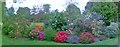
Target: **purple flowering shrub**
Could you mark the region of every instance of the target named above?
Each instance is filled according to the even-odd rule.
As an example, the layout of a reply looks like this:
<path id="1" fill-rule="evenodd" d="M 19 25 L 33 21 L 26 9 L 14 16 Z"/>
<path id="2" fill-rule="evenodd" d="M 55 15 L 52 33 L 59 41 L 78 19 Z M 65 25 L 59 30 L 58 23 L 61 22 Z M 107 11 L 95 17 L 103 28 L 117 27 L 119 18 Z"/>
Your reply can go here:
<path id="1" fill-rule="evenodd" d="M 79 37 L 76 35 L 71 35 L 68 37 L 67 38 L 66 42 L 75 44 L 79 43 Z"/>
<path id="2" fill-rule="evenodd" d="M 44 32 L 40 32 L 40 34 L 38 36 L 38 40 L 43 40 L 44 38 Z"/>

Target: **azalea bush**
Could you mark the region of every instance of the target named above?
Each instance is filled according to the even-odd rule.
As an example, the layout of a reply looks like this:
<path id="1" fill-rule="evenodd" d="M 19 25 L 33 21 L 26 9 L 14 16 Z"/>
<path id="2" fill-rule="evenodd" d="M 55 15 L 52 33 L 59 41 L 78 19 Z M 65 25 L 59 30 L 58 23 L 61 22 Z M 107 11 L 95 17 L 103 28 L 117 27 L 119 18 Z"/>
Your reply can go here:
<path id="1" fill-rule="evenodd" d="M 75 44 L 79 43 L 79 38 L 76 34 L 76 32 L 75 34 L 72 30 L 68 30 L 67 32 L 69 35 L 67 38 L 66 42 Z"/>
<path id="2" fill-rule="evenodd" d="M 68 37 L 67 38 L 66 42 L 70 43 L 75 44 L 79 43 L 79 37 L 76 35 L 71 35 Z"/>
<path id="3" fill-rule="evenodd" d="M 69 34 L 64 31 L 58 31 L 54 39 L 55 41 L 60 43 L 64 43 L 69 35 Z"/>
<path id="4" fill-rule="evenodd" d="M 80 35 L 79 39 L 80 37 L 80 42 L 84 44 L 87 44 L 95 42 L 95 40 L 94 35 L 88 32 L 84 32 Z"/>
<path id="5" fill-rule="evenodd" d="M 44 40 L 44 32 L 40 32 L 38 36 L 38 40 Z"/>
<path id="6" fill-rule="evenodd" d="M 30 35 L 31 39 L 36 39 L 41 40 L 42 39 L 43 41 L 44 37 L 44 33 L 40 31 L 42 30 L 41 29 L 43 28 L 43 26 L 37 25 L 35 29 L 30 32 Z"/>

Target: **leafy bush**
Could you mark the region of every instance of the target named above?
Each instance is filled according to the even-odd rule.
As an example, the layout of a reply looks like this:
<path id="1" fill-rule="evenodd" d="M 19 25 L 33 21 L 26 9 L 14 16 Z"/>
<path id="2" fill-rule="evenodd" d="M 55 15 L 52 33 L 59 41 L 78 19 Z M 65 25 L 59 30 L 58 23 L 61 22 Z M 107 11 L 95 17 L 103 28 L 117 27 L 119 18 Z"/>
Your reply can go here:
<path id="1" fill-rule="evenodd" d="M 104 23 L 102 19 L 105 18 L 103 16 L 95 12 L 92 12 L 92 13 L 81 16 L 80 19 L 77 20 L 76 24 L 76 28 L 73 30 L 78 30 L 77 33 L 83 33 L 81 32 L 79 31 L 91 31 L 95 36 L 99 36 L 102 32 L 104 25 L 103 26 Z"/>
<path id="2" fill-rule="evenodd" d="M 45 36 L 44 34 L 45 40 L 50 41 L 54 41 L 54 37 L 56 36 L 57 31 L 50 27 L 48 27 L 44 29 Z"/>
<path id="3" fill-rule="evenodd" d="M 92 29 L 92 33 L 95 34 L 93 35 L 97 37 L 103 33 L 104 25 L 102 24 L 104 24 L 103 20 L 98 20 L 100 21 L 93 20 L 92 24 L 91 25 Z"/>
<path id="4" fill-rule="evenodd" d="M 54 39 L 56 42 L 61 42 L 61 43 L 65 42 L 67 38 L 67 37 L 70 35 L 63 31 L 58 31 Z"/>
<path id="5" fill-rule="evenodd" d="M 83 32 L 80 36 L 80 42 L 86 44 L 92 43 L 96 41 L 95 40 L 94 35 L 88 32 Z"/>
<path id="6" fill-rule="evenodd" d="M 96 12 L 104 16 L 105 18 L 104 19 L 105 25 L 109 26 L 109 23 L 112 21 L 117 21 L 117 18 L 118 14 L 117 16 L 118 12 L 118 6 L 113 2 L 98 2 L 100 3 L 95 3 L 93 7 L 92 6 L 91 10 Z"/>
<path id="7" fill-rule="evenodd" d="M 117 37 L 119 29 L 118 28 L 118 24 L 113 22 L 112 21 L 109 27 L 108 25 L 105 29 L 104 33 L 106 36 L 111 38 L 112 37 Z"/>
<path id="8" fill-rule="evenodd" d="M 41 32 L 41 29 L 43 29 L 43 26 L 40 25 L 36 25 L 36 29 L 33 30 L 30 32 L 30 35 L 32 39 L 37 39 L 38 37 L 39 36 L 39 39 L 41 39 L 40 37 L 43 37 L 44 34 Z M 42 36 L 39 36 L 39 35 L 42 35 Z M 43 39 L 43 38 L 42 38 Z"/>
<path id="9" fill-rule="evenodd" d="M 71 35 L 68 37 L 67 38 L 66 42 L 75 44 L 78 43 L 79 43 L 79 37 L 76 35 Z"/>
<path id="10" fill-rule="evenodd" d="M 11 38 L 22 37 L 23 36 L 24 30 L 28 29 L 25 27 L 30 24 L 29 23 L 29 22 L 26 18 L 25 20 L 22 16 L 13 15 L 15 16 L 3 16 L 3 29 L 2 27 L 3 31 L 3 34 L 11 36 L 15 36 Z M 17 34 L 17 35 L 16 36 L 16 34 Z"/>
<path id="11" fill-rule="evenodd" d="M 66 27 L 67 23 L 64 17 L 62 16 L 64 16 L 63 13 L 56 13 L 52 18 L 50 23 L 53 29 L 60 31 L 65 31 L 69 28 L 68 27 L 67 25 Z"/>

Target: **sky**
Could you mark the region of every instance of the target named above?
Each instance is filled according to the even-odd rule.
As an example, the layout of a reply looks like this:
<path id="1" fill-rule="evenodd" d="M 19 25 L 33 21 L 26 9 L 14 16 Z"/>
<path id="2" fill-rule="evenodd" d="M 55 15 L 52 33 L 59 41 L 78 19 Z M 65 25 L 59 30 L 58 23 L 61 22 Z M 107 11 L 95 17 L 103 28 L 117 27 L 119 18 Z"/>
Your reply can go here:
<path id="1" fill-rule="evenodd" d="M 13 6 L 15 10 L 15 14 L 19 8 L 20 7 L 27 7 L 31 9 L 34 7 L 32 6 L 37 6 L 41 8 L 43 4 L 50 4 L 51 5 L 50 8 L 51 6 L 50 10 L 54 10 L 58 9 L 59 11 L 60 12 L 66 9 L 67 5 L 66 5 L 68 1 L 69 3 L 69 0 L 16 0 L 17 2 L 18 3 L 13 3 L 13 0 L 6 0 L 6 7 L 9 8 L 12 6 Z M 77 4 L 75 4 L 79 9 L 80 7 L 81 14 L 83 11 L 84 9 L 85 11 L 85 7 L 87 3 L 89 0 L 73 0 L 73 4 L 75 2 L 77 2 Z"/>

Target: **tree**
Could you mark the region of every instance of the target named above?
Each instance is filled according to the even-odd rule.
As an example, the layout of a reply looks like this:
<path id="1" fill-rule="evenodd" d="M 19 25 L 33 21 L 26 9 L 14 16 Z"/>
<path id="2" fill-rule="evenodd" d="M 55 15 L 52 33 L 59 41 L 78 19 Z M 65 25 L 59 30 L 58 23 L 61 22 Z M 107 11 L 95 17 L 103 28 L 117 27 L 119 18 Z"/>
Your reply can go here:
<path id="1" fill-rule="evenodd" d="M 103 18 L 104 21 L 106 26 L 110 25 L 110 22 L 114 22 L 112 21 L 116 22 L 117 20 L 117 18 L 118 14 L 117 16 L 118 12 L 118 6 L 113 2 L 96 2 L 98 3 L 94 3 L 92 7 L 90 7 L 92 8 L 86 11 L 90 13 L 92 12 L 96 12 L 104 16 L 104 20 Z"/>
<path id="2" fill-rule="evenodd" d="M 69 4 L 66 9 L 66 17 L 70 20 L 76 20 L 74 19 L 79 18 L 80 14 L 81 13 L 79 8 L 74 4 Z"/>
<path id="3" fill-rule="evenodd" d="M 50 8 L 50 4 L 44 4 L 43 7 L 45 13 L 48 13 Z"/>
<path id="4" fill-rule="evenodd" d="M 20 7 L 17 12 L 18 15 L 27 16 L 31 15 L 30 14 L 30 9 L 28 7 L 22 8 Z"/>
<path id="5" fill-rule="evenodd" d="M 104 20 L 106 23 L 106 24 L 112 21 L 117 21 L 117 18 L 118 14 L 117 16 L 118 12 L 118 6 L 114 5 L 116 4 L 112 2 L 104 3 L 106 2 L 102 2 L 100 3 L 96 3 L 95 7 L 94 5 L 93 7 L 93 11 L 95 11 L 99 13 L 105 17 Z"/>
<path id="6" fill-rule="evenodd" d="M 15 11 L 13 7 L 12 7 L 8 9 L 8 14 L 9 16 L 13 16 Z"/>

